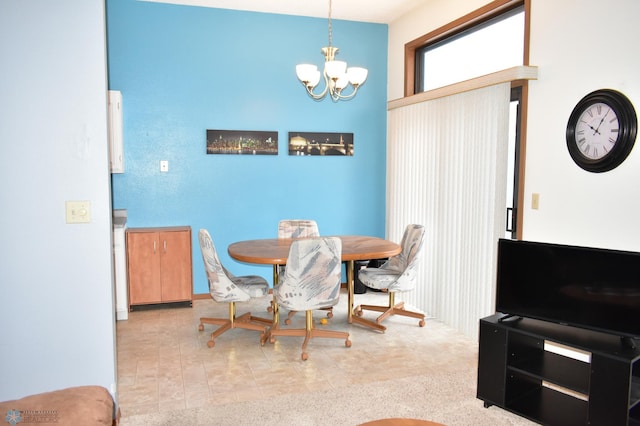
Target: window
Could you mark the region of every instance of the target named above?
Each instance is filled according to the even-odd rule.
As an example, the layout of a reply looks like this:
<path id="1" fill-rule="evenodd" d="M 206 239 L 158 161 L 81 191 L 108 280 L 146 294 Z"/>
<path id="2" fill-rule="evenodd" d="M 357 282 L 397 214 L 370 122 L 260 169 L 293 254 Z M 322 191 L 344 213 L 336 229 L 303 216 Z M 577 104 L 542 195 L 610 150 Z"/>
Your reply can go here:
<path id="1" fill-rule="evenodd" d="M 523 65 L 524 51 L 524 7 L 520 6 L 440 41 L 423 46 L 416 51 L 416 93 L 430 90 L 516 66 Z"/>
<path id="2" fill-rule="evenodd" d="M 530 0 L 496 0 L 456 20 L 405 44 L 405 97 L 438 87 L 519 65 L 529 65 L 528 54 Z M 482 41 L 486 37 L 490 37 L 496 32 L 514 32 L 516 36 L 500 37 L 495 41 Z M 476 45 L 466 45 L 474 40 Z M 500 54 L 498 58 L 493 58 L 496 53 Z"/>

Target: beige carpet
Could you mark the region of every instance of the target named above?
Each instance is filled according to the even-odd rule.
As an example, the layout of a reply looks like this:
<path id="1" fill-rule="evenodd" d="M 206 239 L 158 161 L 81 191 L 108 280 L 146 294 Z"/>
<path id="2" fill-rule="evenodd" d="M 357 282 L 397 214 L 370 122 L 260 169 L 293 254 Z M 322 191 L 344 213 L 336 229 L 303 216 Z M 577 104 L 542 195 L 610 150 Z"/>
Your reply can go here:
<path id="1" fill-rule="evenodd" d="M 309 361 L 300 360 L 302 338 L 279 338 L 276 344 L 258 345 L 255 332 L 237 329 L 220 337 L 213 349 L 207 348 L 208 333 L 196 331 L 200 316 L 224 316 L 228 306 L 208 300 L 196 300 L 192 309 L 165 309 L 130 313 L 130 319 L 118 323 L 119 402 L 122 409 L 121 426 L 164 425 L 300 425 L 352 425 L 383 418 L 417 418 L 449 425 L 529 425 L 533 423 L 496 407 L 484 408 L 482 402 L 476 398 L 477 342 L 433 319 L 429 319 L 425 327 L 418 327 L 415 319 L 395 315 L 386 321 L 387 331 L 381 334 L 361 325 L 347 325 L 346 303 L 337 304 L 328 327 L 349 330 L 353 346 L 345 349 L 343 342 L 332 339 L 315 339 L 309 345 Z M 382 304 L 387 302 L 387 294 L 368 292 L 357 296 L 358 303 Z M 257 313 L 265 312 L 266 300 L 256 300 L 242 306 Z M 296 315 L 293 326 L 304 326 L 304 315 Z M 366 317 L 373 319 L 378 313 L 366 313 Z"/>
<path id="2" fill-rule="evenodd" d="M 475 398 L 476 386 L 476 371 L 442 371 L 432 374 L 360 385 L 350 385 L 338 391 L 322 391 L 276 396 L 268 400 L 260 400 L 141 415 L 130 416 L 122 420 L 121 426 L 164 425 L 354 425 L 377 419 L 395 417 L 425 419 L 449 425 L 497 426 L 502 425 L 533 425 L 529 421 L 496 407 L 484 408 L 482 401 Z"/>

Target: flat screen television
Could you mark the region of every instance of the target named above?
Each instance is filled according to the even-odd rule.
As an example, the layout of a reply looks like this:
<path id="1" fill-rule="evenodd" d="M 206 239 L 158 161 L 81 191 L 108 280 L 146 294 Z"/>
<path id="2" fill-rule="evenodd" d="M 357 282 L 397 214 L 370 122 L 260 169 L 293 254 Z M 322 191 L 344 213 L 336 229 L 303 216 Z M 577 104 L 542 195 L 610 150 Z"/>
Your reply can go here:
<path id="1" fill-rule="evenodd" d="M 515 317 L 532 318 L 619 335 L 627 343 L 633 345 L 634 339 L 640 338 L 640 253 L 633 252 L 516 240 L 499 239 L 498 247 L 496 311 Z"/>

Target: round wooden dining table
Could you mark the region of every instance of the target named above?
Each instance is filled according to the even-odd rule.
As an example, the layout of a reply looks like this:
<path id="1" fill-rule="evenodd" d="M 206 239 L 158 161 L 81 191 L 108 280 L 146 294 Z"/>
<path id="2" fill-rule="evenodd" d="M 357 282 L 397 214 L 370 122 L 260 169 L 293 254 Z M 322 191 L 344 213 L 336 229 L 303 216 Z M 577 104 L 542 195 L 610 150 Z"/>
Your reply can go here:
<path id="1" fill-rule="evenodd" d="M 377 237 L 349 235 L 342 236 L 338 235 L 342 242 L 342 261 L 346 263 L 348 303 L 348 323 L 356 322 L 383 332 L 386 328 L 380 324 L 353 315 L 354 295 L 354 275 L 355 261 L 387 258 L 399 254 L 402 248 L 399 244 Z M 233 243 L 228 246 L 228 253 L 233 259 L 243 262 L 257 264 L 268 264 L 273 265 L 274 286 L 278 284 L 278 266 L 286 264 L 290 246 L 294 239 L 278 238 L 268 239 L 245 240 Z M 277 306 L 274 305 L 274 327 L 278 325 L 279 320 Z"/>

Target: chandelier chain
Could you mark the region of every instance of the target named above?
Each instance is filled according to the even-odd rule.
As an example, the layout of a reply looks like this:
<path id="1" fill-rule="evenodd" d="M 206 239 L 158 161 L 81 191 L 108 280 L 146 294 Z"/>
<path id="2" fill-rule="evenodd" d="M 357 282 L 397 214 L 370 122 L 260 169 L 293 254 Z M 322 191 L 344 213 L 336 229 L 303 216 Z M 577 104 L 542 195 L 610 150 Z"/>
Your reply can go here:
<path id="1" fill-rule="evenodd" d="M 332 0 L 329 0 L 329 6 L 328 25 L 328 46 L 331 47 L 332 45 Z"/>

